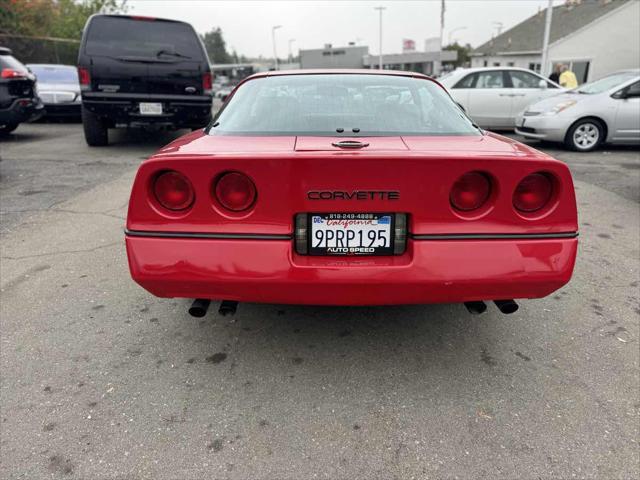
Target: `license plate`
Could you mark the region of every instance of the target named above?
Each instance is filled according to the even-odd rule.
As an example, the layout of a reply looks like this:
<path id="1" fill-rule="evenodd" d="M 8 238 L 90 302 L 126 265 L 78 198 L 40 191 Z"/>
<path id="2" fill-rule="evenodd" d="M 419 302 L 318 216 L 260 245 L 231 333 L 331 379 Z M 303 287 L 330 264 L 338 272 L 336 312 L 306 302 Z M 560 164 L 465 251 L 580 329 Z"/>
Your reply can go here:
<path id="1" fill-rule="evenodd" d="M 145 115 L 161 115 L 163 112 L 161 103 L 139 103 L 140 114 Z"/>
<path id="2" fill-rule="evenodd" d="M 394 227 L 394 215 L 387 213 L 311 213 L 309 217 L 309 255 L 393 255 L 394 249 L 394 241 L 393 237 Z"/>

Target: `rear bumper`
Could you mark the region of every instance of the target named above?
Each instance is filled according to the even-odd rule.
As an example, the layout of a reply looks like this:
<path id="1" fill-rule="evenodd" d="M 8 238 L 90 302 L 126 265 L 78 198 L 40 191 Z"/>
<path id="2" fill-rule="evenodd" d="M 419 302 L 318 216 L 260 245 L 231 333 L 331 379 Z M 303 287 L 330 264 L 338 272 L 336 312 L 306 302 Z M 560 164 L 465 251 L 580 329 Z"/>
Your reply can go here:
<path id="1" fill-rule="evenodd" d="M 126 235 L 126 245 L 132 278 L 145 289 L 159 297 L 201 298 L 264 303 L 326 305 L 375 305 L 445 303 L 510 298 L 537 298 L 546 296 L 569 282 L 573 271 L 578 243 L 576 238 L 446 240 L 408 240 L 406 254 L 390 257 L 314 257 L 296 255 L 291 240 L 168 238 Z"/>
<path id="2" fill-rule="evenodd" d="M 39 99 L 34 97 L 35 98 L 18 98 L 13 101 L 10 106 L 4 109 L 0 109 L 0 124 L 17 124 L 37 119 L 41 117 L 45 112 L 43 104 Z"/>
<path id="3" fill-rule="evenodd" d="M 93 92 L 82 92 L 82 104 L 86 109 L 116 125 L 162 125 L 180 127 L 203 127 L 211 120 L 212 96 L 192 96 L 149 94 L 104 94 Z M 163 114 L 158 115 L 141 115 L 138 107 L 141 102 L 162 103 Z"/>

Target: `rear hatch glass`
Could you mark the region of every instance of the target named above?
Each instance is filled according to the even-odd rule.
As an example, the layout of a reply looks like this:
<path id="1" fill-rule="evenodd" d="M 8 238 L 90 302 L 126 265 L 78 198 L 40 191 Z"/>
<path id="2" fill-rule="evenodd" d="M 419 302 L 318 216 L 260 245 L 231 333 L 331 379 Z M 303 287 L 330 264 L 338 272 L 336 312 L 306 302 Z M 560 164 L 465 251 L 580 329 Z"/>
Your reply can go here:
<path id="1" fill-rule="evenodd" d="M 92 19 L 87 35 L 85 51 L 88 55 L 97 56 L 106 56 L 132 60 L 139 59 L 146 61 L 177 62 L 183 60 L 205 61 L 201 45 L 194 30 L 189 24 L 171 21 L 139 19 L 126 17 L 106 16 L 100 16 Z"/>

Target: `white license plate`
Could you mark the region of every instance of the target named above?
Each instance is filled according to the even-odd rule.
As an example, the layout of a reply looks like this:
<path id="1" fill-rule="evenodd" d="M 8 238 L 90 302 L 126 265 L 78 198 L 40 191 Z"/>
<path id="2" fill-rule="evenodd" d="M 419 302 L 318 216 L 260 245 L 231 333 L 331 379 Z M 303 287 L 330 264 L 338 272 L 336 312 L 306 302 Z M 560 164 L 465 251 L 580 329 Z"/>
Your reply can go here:
<path id="1" fill-rule="evenodd" d="M 310 255 L 393 255 L 393 214 L 383 213 L 315 213 L 310 215 L 309 221 L 310 225 L 309 251 Z"/>
<path id="2" fill-rule="evenodd" d="M 140 103 L 139 106 L 140 114 L 145 115 L 161 115 L 163 112 L 162 107 L 162 103 Z"/>

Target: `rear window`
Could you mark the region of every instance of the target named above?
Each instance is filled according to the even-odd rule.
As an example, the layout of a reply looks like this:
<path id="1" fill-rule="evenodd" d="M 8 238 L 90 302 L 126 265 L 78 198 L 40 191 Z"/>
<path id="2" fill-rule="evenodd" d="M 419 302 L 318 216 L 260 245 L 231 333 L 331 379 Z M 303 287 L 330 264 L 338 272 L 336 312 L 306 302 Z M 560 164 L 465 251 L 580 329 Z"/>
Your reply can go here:
<path id="1" fill-rule="evenodd" d="M 165 61 L 196 60 L 202 61 L 205 57 L 199 40 L 194 30 L 189 24 L 178 22 L 158 20 L 145 20 L 125 17 L 99 16 L 91 21 L 86 40 L 85 51 L 88 55 L 93 55 L 115 57 L 136 57 L 158 59 Z"/>
<path id="2" fill-rule="evenodd" d="M 369 74 L 316 74 L 312 75 L 288 75 L 258 78 L 249 81 L 241 86 L 216 118 L 209 134 L 286 135 L 355 136 L 427 135 L 478 135 L 479 132 L 440 86 L 430 80 L 400 76 Z"/>
<path id="3" fill-rule="evenodd" d="M 7 68 L 15 70 L 21 72 L 27 72 L 27 68 L 20 62 L 11 55 L 0 55 L 0 70 Z"/>
<path id="4" fill-rule="evenodd" d="M 68 84 L 74 85 L 79 83 L 78 76 L 76 68 L 70 67 L 61 67 L 38 65 L 30 65 L 29 67 L 36 76 L 38 81 L 45 83 Z"/>

